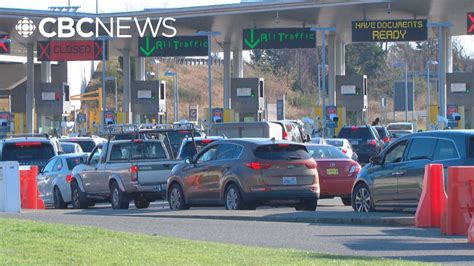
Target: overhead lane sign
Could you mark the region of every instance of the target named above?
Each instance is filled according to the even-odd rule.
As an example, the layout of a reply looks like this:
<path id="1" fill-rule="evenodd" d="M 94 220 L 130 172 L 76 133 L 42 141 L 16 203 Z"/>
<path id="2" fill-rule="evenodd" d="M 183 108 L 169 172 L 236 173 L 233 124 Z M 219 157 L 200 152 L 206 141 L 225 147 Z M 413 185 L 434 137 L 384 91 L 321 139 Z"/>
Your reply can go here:
<path id="1" fill-rule="evenodd" d="M 428 35 L 427 24 L 427 19 L 413 19 L 409 20 L 383 20 L 361 21 L 352 21 L 352 42 L 390 42 L 413 41 L 420 41 L 427 40 Z"/>
<path id="2" fill-rule="evenodd" d="M 141 57 L 162 57 L 185 56 L 208 56 L 208 40 L 207 36 L 194 36 L 177 36 L 170 38 L 158 37 L 154 38 L 149 36 L 138 39 L 139 55 Z"/>
<path id="3" fill-rule="evenodd" d="M 37 41 L 37 57 L 38 61 L 83 61 L 102 60 L 103 46 L 102 47 L 103 42 L 99 40 L 76 40 L 72 41 Z M 107 57 L 107 53 L 108 49 L 106 49 L 106 59 Z"/>
<path id="4" fill-rule="evenodd" d="M 0 54 L 9 54 L 10 52 L 10 42 L 9 35 L 7 34 L 0 34 Z"/>
<path id="5" fill-rule="evenodd" d="M 261 29 L 243 29 L 243 41 L 242 46 L 244 50 L 263 49 L 280 49 L 303 48 L 316 48 L 316 33 L 310 30 L 310 28 L 265 28 Z"/>
<path id="6" fill-rule="evenodd" d="M 474 35 L 474 12 L 471 12 L 467 13 L 467 34 L 470 35 Z"/>

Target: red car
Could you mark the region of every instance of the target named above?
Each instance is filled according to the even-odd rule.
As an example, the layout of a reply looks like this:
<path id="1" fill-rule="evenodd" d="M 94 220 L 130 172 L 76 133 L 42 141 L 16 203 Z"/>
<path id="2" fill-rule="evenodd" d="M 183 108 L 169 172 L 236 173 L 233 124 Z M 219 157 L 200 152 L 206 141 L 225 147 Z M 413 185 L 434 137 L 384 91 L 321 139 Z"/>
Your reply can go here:
<path id="1" fill-rule="evenodd" d="M 351 194 L 353 183 L 357 176 L 361 168 L 361 166 L 355 161 L 351 159 L 337 148 L 329 145 L 313 144 L 308 144 L 306 146 L 309 153 L 317 163 L 317 168 L 319 176 L 320 186 L 320 198 L 326 198 L 341 197 L 343 204 L 347 206 L 351 206 Z"/>

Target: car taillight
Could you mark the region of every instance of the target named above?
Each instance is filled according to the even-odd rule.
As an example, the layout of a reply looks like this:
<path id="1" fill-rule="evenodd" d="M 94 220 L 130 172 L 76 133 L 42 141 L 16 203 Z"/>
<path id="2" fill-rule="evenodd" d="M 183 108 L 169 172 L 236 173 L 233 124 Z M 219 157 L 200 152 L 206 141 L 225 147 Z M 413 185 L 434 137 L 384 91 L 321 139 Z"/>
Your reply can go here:
<path id="1" fill-rule="evenodd" d="M 131 181 L 137 181 L 138 179 L 138 166 L 134 165 L 135 166 L 131 166 L 130 173 L 131 177 Z"/>
<path id="2" fill-rule="evenodd" d="M 141 143 L 144 141 L 141 139 L 133 139 L 133 143 Z"/>
<path id="3" fill-rule="evenodd" d="M 316 169 L 317 165 L 316 161 L 312 159 L 310 160 L 308 160 L 305 164 L 305 166 L 309 169 Z"/>
<path id="4" fill-rule="evenodd" d="M 289 137 L 288 132 L 284 131 L 283 132 L 283 140 L 289 140 Z"/>
<path id="5" fill-rule="evenodd" d="M 341 151 L 345 154 L 349 151 L 346 149 L 341 149 Z"/>
<path id="6" fill-rule="evenodd" d="M 246 163 L 245 165 L 250 168 L 254 170 L 262 170 L 267 169 L 271 167 L 271 164 L 269 163 L 256 162 L 252 162 L 250 163 Z"/>
<path id="7" fill-rule="evenodd" d="M 369 140 L 366 142 L 370 145 L 375 145 L 373 146 L 377 145 L 377 140 L 373 139 Z"/>
<path id="8" fill-rule="evenodd" d="M 353 176 L 355 174 L 359 173 L 360 169 L 360 166 L 358 165 L 352 165 L 350 170 L 349 172 L 349 176 Z"/>
<path id="9" fill-rule="evenodd" d="M 208 144 L 214 141 L 210 139 L 203 139 L 205 140 L 200 141 L 205 144 Z"/>
<path id="10" fill-rule="evenodd" d="M 385 136 L 383 140 L 384 142 L 385 143 L 391 142 L 390 141 L 391 139 L 387 136 L 386 137 Z"/>
<path id="11" fill-rule="evenodd" d="M 71 175 L 67 175 L 66 180 L 67 183 L 71 183 L 73 179 L 73 176 Z"/>

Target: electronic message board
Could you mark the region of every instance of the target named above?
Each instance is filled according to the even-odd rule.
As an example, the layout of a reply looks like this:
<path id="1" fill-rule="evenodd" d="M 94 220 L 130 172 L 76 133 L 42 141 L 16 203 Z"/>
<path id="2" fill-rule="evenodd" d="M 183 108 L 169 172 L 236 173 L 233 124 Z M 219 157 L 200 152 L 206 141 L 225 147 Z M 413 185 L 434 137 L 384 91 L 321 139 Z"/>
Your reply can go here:
<path id="1" fill-rule="evenodd" d="M 244 50 L 263 49 L 277 49 L 300 48 L 316 48 L 316 33 L 308 28 L 263 28 L 261 29 L 243 29 L 243 41 L 242 46 Z"/>
<path id="2" fill-rule="evenodd" d="M 467 13 L 467 34 L 470 35 L 474 35 L 474 12 L 471 12 Z"/>
<path id="3" fill-rule="evenodd" d="M 184 56 L 208 56 L 208 36 L 176 36 L 171 38 L 159 37 L 148 37 L 140 38 L 138 40 L 138 52 L 140 57 L 161 57 Z"/>
<path id="4" fill-rule="evenodd" d="M 383 20 L 361 21 L 352 21 L 352 42 L 390 42 L 413 41 L 420 41 L 427 40 L 428 33 L 427 28 L 427 19 L 409 19 L 405 20 Z"/>
<path id="5" fill-rule="evenodd" d="M 98 40 L 74 40 L 70 41 L 37 41 L 37 57 L 38 61 L 79 61 L 98 60 L 102 60 L 103 52 L 102 41 Z M 106 59 L 107 57 L 108 49 L 106 49 Z M 107 41 L 106 44 L 107 47 Z"/>
<path id="6" fill-rule="evenodd" d="M 10 45 L 11 41 L 8 34 L 0 34 L 0 54 L 9 54 L 10 52 Z"/>

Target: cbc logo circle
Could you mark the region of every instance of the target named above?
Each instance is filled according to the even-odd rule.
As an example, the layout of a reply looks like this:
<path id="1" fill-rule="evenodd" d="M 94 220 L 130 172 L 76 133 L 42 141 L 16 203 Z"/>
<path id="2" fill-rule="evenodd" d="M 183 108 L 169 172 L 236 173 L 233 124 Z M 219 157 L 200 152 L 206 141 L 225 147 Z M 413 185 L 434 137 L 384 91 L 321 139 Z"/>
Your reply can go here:
<path id="1" fill-rule="evenodd" d="M 26 17 L 25 17 L 21 19 L 17 22 L 16 29 L 19 35 L 26 38 L 26 37 L 32 36 L 34 32 L 36 28 L 36 27 L 33 21 L 30 19 Z"/>

